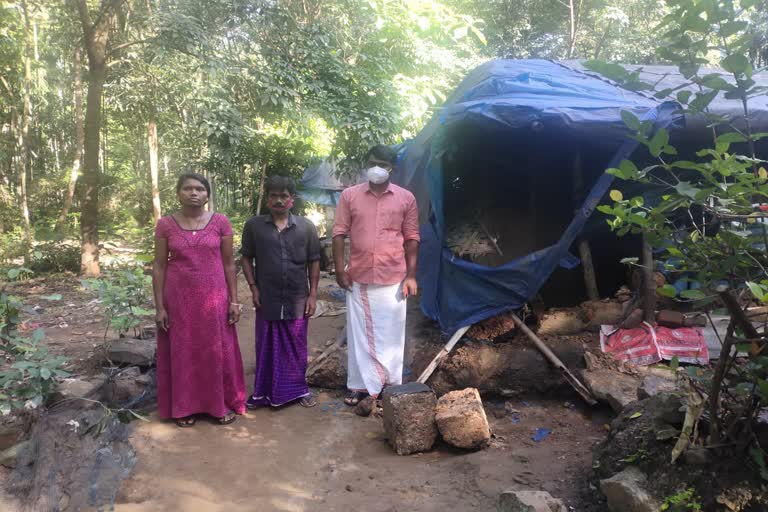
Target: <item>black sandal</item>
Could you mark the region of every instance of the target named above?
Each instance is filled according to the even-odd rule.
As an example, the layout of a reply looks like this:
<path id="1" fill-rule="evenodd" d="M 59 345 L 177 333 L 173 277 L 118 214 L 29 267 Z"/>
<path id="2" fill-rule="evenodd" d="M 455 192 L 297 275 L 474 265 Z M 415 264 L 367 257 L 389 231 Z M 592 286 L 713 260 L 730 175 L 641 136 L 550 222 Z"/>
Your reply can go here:
<path id="1" fill-rule="evenodd" d="M 359 402 L 370 395 L 366 392 L 358 392 L 360 391 L 352 393 L 343 400 L 345 404 L 352 407 L 357 406 Z"/>
<path id="2" fill-rule="evenodd" d="M 183 428 L 189 428 L 195 425 L 197 419 L 193 416 L 189 416 L 187 417 L 179 418 L 175 419 L 175 422 L 178 427 Z"/>
<path id="3" fill-rule="evenodd" d="M 312 395 L 301 398 L 299 405 L 306 408 L 311 408 L 316 406 L 317 405 L 317 401 Z"/>
<path id="4" fill-rule="evenodd" d="M 227 425 L 231 424 L 237 419 L 237 415 L 233 412 L 230 413 L 222 417 L 217 418 L 218 424 L 221 425 Z"/>

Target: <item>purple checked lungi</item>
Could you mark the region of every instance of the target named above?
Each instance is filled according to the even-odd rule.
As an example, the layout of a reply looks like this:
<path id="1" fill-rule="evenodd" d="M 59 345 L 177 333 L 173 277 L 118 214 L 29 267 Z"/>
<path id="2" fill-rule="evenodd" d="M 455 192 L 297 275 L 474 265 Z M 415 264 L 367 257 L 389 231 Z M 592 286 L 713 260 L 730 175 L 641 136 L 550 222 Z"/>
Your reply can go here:
<path id="1" fill-rule="evenodd" d="M 279 406 L 310 395 L 305 376 L 307 365 L 307 340 L 308 318 L 288 320 L 264 320 L 257 314 L 256 327 L 256 362 L 254 392 L 251 400 L 261 405 Z"/>

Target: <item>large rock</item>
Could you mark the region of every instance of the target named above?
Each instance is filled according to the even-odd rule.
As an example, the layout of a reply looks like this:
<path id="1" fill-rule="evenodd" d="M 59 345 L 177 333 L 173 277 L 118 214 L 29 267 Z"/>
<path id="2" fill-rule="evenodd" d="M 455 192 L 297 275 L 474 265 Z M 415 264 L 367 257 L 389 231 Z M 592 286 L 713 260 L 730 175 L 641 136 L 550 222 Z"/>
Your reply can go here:
<path id="1" fill-rule="evenodd" d="M 527 490 L 525 491 L 506 491 L 501 494 L 496 508 L 497 512 L 567 512 L 567 508 L 561 500 L 553 498 L 548 492 Z"/>
<path id="2" fill-rule="evenodd" d="M 637 390 L 637 398 L 642 400 L 662 393 L 673 392 L 677 390 L 677 386 L 674 378 L 674 374 L 670 373 L 671 378 L 667 378 L 656 375 L 649 375 L 643 378 L 641 385 Z"/>
<path id="3" fill-rule="evenodd" d="M 631 466 L 610 478 L 600 481 L 600 487 L 608 502 L 610 512 L 659 512 L 659 503 L 645 490 L 644 485 L 647 479 L 646 475 L 636 467 Z"/>
<path id="4" fill-rule="evenodd" d="M 460 391 L 454 391 L 446 394 L 438 399 L 435 417 L 440 434 L 447 443 L 460 448 L 469 449 L 476 449 L 484 447 L 490 440 L 491 433 L 478 389 L 468 388 Z"/>
<path id="5" fill-rule="evenodd" d="M 0 424 L 0 451 L 7 449 L 18 443 L 24 435 L 25 431 L 25 424 L 17 418 L 11 418 L 7 416 L 1 419 L 7 421 L 3 424 Z"/>
<path id="6" fill-rule="evenodd" d="M 156 339 L 134 339 L 124 338 L 110 343 L 107 350 L 107 357 L 114 365 L 131 365 L 147 367 L 155 365 Z"/>
<path id="7" fill-rule="evenodd" d="M 582 303 L 580 307 L 583 313 L 583 317 L 587 320 L 588 327 L 599 327 L 602 325 L 617 325 L 622 319 L 624 311 L 623 304 L 617 301 L 611 300 L 593 300 Z"/>
<path id="8" fill-rule="evenodd" d="M 579 308 L 567 308 L 563 309 L 551 309 L 545 312 L 540 319 L 538 330 L 538 335 L 568 335 L 580 333 L 586 329 L 587 323 L 583 311 Z"/>
<path id="9" fill-rule="evenodd" d="M 0 452 L 0 465 L 7 467 L 12 468 L 16 467 L 17 460 L 21 452 L 29 447 L 30 443 L 29 441 L 24 441 L 8 448 Z"/>
<path id="10" fill-rule="evenodd" d="M 57 401 L 65 399 L 82 398 L 92 398 L 99 393 L 106 380 L 105 376 L 99 376 L 86 379 L 84 378 L 67 378 L 58 383 L 55 391 L 52 396 L 52 401 Z"/>
<path id="11" fill-rule="evenodd" d="M 383 403 L 384 425 L 389 443 L 398 455 L 406 455 L 417 452 L 427 451 L 431 449 L 436 439 L 438 431 L 435 421 L 435 409 L 437 401 L 434 391 L 423 383 L 410 383 L 404 385 L 394 386 L 386 388 L 383 393 Z"/>
<path id="12" fill-rule="evenodd" d="M 306 374 L 306 378 L 309 385 L 317 387 L 336 389 L 342 389 L 346 388 L 347 382 L 347 350 L 346 346 L 340 347 L 333 346 L 329 349 L 327 354 L 322 355 L 308 367 Z"/>
<path id="13" fill-rule="evenodd" d="M 105 387 L 105 399 L 110 406 L 130 407 L 141 401 L 150 391 L 150 387 L 153 382 L 153 378 L 151 374 L 142 374 L 139 367 L 133 366 L 124 369 L 107 380 Z"/>
<path id="14" fill-rule="evenodd" d="M 582 373 L 586 386 L 591 390 L 595 398 L 610 405 L 617 413 L 622 411 L 626 405 L 637 400 L 638 389 L 641 383 L 638 378 L 615 371 L 607 369 L 596 369 L 598 370 L 588 371 Z"/>
<path id="15" fill-rule="evenodd" d="M 562 373 L 554 368 L 535 346 L 523 335 L 508 342 L 491 344 L 469 341 L 464 341 L 443 359 L 428 382 L 438 395 L 471 387 L 476 388 L 483 394 L 510 396 L 526 393 L 548 393 L 568 386 L 562 377 Z M 542 339 L 570 370 L 584 368 L 584 345 L 580 339 L 557 336 Z M 419 375 L 438 351 L 442 349 L 442 345 L 431 344 L 418 347 L 413 367 L 414 375 Z"/>

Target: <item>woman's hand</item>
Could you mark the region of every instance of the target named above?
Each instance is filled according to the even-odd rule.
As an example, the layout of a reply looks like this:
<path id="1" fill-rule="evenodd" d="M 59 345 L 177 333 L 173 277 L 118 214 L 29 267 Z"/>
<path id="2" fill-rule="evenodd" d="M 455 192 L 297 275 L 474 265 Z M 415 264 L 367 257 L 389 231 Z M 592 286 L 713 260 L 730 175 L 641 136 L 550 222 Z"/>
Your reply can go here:
<path id="1" fill-rule="evenodd" d="M 156 323 L 157 327 L 165 331 L 167 331 L 169 327 L 169 318 L 167 312 L 164 308 L 157 308 L 156 313 Z"/>
<path id="2" fill-rule="evenodd" d="M 242 307 L 242 305 L 238 303 L 230 303 L 229 310 L 229 324 L 232 325 L 238 322 L 240 318 Z"/>

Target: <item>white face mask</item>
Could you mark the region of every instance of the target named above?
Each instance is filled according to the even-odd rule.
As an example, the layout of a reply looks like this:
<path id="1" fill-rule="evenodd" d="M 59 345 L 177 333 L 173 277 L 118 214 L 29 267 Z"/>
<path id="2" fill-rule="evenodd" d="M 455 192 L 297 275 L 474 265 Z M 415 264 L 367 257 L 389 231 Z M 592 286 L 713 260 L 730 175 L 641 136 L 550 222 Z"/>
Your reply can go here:
<path id="1" fill-rule="evenodd" d="M 389 171 L 379 166 L 372 166 L 367 171 L 367 177 L 370 182 L 374 184 L 381 184 L 387 181 L 389 177 Z"/>

